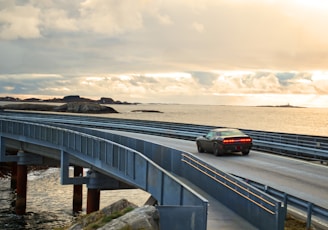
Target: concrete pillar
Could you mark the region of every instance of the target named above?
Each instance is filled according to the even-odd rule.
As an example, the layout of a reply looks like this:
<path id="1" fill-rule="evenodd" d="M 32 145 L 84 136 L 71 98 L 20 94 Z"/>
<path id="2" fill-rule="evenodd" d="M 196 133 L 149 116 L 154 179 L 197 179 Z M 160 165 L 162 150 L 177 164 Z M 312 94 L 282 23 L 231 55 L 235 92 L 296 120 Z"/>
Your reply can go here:
<path id="1" fill-rule="evenodd" d="M 11 165 L 11 189 L 15 191 L 17 187 L 17 162 L 12 162 Z"/>
<path id="2" fill-rule="evenodd" d="M 73 213 L 78 213 L 82 211 L 83 195 L 83 186 L 82 184 L 80 185 L 73 185 Z M 74 177 L 82 177 L 83 175 L 83 167 L 78 166 L 74 166 Z"/>
<path id="3" fill-rule="evenodd" d="M 27 165 L 19 165 L 18 163 L 17 168 L 17 195 L 16 199 L 15 210 L 17 215 L 24 215 L 26 212 L 26 204 L 27 184 Z"/>
<path id="4" fill-rule="evenodd" d="M 100 190 L 98 189 L 92 189 L 88 188 L 87 197 L 87 206 L 86 213 L 88 214 L 99 210 L 100 202 Z"/>

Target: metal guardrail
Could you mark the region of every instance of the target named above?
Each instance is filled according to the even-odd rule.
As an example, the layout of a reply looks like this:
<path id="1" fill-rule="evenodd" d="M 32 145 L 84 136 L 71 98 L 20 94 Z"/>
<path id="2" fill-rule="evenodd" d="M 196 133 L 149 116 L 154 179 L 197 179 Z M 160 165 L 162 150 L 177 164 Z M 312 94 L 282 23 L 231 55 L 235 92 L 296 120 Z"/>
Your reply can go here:
<path id="1" fill-rule="evenodd" d="M 248 130 L 244 131 L 251 136 L 254 140 L 254 148 L 262 151 L 269 152 L 277 154 L 285 155 L 297 158 L 305 159 L 310 160 L 318 160 L 324 162 L 328 162 L 328 137 L 318 136 L 314 136 L 294 134 L 282 133 L 267 132 Z"/>
<path id="2" fill-rule="evenodd" d="M 241 216 L 260 229 L 284 229 L 285 208 L 282 203 L 270 196 L 267 196 L 255 188 L 244 183 L 230 175 L 215 168 L 192 154 L 150 142 L 107 132 L 82 127 L 59 124 L 58 125 L 72 129 L 81 132 L 85 132 L 89 134 L 107 139 L 136 150 L 144 154 L 166 170 L 186 179 L 206 192 L 233 211 Z"/>
<path id="3" fill-rule="evenodd" d="M 233 175 L 237 178 L 239 178 L 251 185 L 282 201 L 285 207 L 289 209 L 289 204 L 291 207 L 291 211 L 295 213 L 295 212 L 299 212 L 303 217 L 306 221 L 306 229 L 310 229 L 314 218 L 316 225 L 320 225 L 320 227 L 324 228 L 328 228 L 328 209 L 326 209 L 317 205 L 286 193 L 271 187 L 251 180 L 239 176 Z"/>
<path id="4" fill-rule="evenodd" d="M 74 125 L 82 125 L 92 127 L 112 129 L 143 133 L 163 136 L 188 140 L 194 140 L 198 136 L 206 134 L 209 130 L 217 127 L 211 126 L 177 123 L 150 121 L 126 119 L 92 117 L 68 115 L 57 115 L 52 114 L 51 116 L 43 114 L 28 113 L 2 112 L 0 115 L 6 117 L 13 115 L 20 119 L 33 120 L 41 122 L 45 122 L 62 123 Z M 328 163 L 328 137 L 293 134 L 241 129 L 241 130 L 252 137 L 254 141 L 253 149 L 276 154 L 285 155 L 291 157 L 319 161 Z"/>
<path id="5" fill-rule="evenodd" d="M 82 161 L 94 170 L 102 174 L 107 175 L 144 190 L 150 193 L 159 202 L 157 207 L 161 216 L 160 228 L 165 229 L 175 229 L 206 230 L 207 210 L 208 202 L 187 186 L 141 153 L 135 150 L 106 139 L 77 131 L 47 125 L 6 119 L 0 119 L 0 144 L 1 148 L 0 157 L 0 161 L 4 161 L 11 160 L 10 156 L 6 155 L 5 147 L 7 139 L 18 140 L 17 150 L 21 148 L 21 143 L 25 143 L 57 149 L 60 156 L 52 156 L 56 159 L 61 159 L 62 165 L 61 170 L 64 172 L 63 165 L 68 166 L 70 157 Z M 181 215 L 185 217 L 183 220 L 178 217 Z M 78 164 L 75 161 L 70 163 Z M 197 221 L 194 220 L 196 214 Z"/>

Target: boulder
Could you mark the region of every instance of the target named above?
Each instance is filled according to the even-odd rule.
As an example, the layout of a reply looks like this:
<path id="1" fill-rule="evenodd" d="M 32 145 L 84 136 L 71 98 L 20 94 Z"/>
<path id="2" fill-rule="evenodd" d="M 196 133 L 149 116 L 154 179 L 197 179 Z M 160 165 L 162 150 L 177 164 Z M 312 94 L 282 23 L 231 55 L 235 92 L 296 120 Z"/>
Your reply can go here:
<path id="1" fill-rule="evenodd" d="M 145 206 L 134 209 L 133 211 L 132 211 L 118 218 L 113 220 L 102 227 L 98 228 L 98 230 L 118 230 L 122 229 L 137 230 L 143 229 L 144 230 L 159 230 L 159 214 L 157 210 L 154 206 Z"/>
<path id="2" fill-rule="evenodd" d="M 126 229 L 135 230 L 139 229 L 148 230 L 159 230 L 159 214 L 156 208 L 153 206 L 146 205 L 138 208 L 135 204 L 131 203 L 125 199 L 122 199 L 106 207 L 101 210 L 80 217 L 72 226 L 67 229 L 72 230 L 89 229 L 108 230 L 117 230 Z"/>

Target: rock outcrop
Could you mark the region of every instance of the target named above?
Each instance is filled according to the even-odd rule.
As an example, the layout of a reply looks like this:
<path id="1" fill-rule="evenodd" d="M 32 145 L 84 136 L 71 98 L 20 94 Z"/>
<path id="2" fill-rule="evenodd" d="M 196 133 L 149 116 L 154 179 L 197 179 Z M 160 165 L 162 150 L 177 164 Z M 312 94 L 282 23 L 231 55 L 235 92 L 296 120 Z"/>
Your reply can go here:
<path id="1" fill-rule="evenodd" d="M 7 104 L 2 106 L 1 108 L 3 109 L 18 110 L 26 110 L 43 111 L 51 111 L 57 106 L 53 105 L 45 104 L 40 104 L 22 103 L 10 103 L 12 104 Z"/>
<path id="2" fill-rule="evenodd" d="M 110 107 L 91 102 L 70 102 L 59 106 L 46 104 L 40 103 L 41 104 L 19 103 L 20 104 L 13 103 L 2 106 L 0 109 L 20 110 L 41 111 L 60 112 L 81 113 L 91 113 L 95 114 L 104 113 L 118 113 L 116 110 Z"/>
<path id="3" fill-rule="evenodd" d="M 88 229 L 107 230 L 120 230 L 124 229 L 137 230 L 143 229 L 144 230 L 159 230 L 159 214 L 156 208 L 153 206 L 146 205 L 138 208 L 135 204 L 131 203 L 125 199 L 122 199 L 107 207 L 106 207 L 99 211 L 88 214 L 89 215 L 82 216 L 70 227 L 67 229 L 72 230 Z"/>
<path id="4" fill-rule="evenodd" d="M 53 108 L 53 111 L 60 112 L 80 113 L 118 113 L 117 111 L 110 107 L 104 106 L 101 105 L 96 103 L 80 102 L 72 102 Z"/>
<path id="5" fill-rule="evenodd" d="M 142 229 L 145 230 L 159 230 L 159 216 L 158 212 L 154 206 L 145 206 L 134 209 L 133 211 L 132 211 L 118 218 L 113 220 L 102 227 L 98 228 L 98 230 L 119 230 L 123 229 L 138 230 Z"/>
<path id="6" fill-rule="evenodd" d="M 5 96 L 7 97 L 0 97 L 0 101 L 17 102 L 43 102 L 50 103 L 48 102 L 55 103 L 60 103 L 79 102 L 85 102 L 103 104 L 139 104 L 137 103 L 133 103 L 118 101 L 113 100 L 112 98 L 106 97 L 101 97 L 100 99 L 96 100 L 88 98 L 81 97 L 78 95 L 69 95 L 62 98 L 43 99 L 33 98 L 31 98 L 23 99 L 11 97 Z"/>

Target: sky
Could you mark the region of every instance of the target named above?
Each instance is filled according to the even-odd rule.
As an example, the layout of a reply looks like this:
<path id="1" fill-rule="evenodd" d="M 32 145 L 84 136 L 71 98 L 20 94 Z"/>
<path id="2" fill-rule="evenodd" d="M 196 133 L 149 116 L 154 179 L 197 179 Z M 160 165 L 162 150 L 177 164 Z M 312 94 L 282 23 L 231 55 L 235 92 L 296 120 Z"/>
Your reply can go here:
<path id="1" fill-rule="evenodd" d="M 0 96 L 10 96 L 22 98 L 37 97 L 43 99 L 73 95 L 96 99 L 107 96 L 116 100 L 131 102 L 152 103 L 208 104 L 215 105 L 291 105 L 311 107 L 328 107 L 328 1 L 322 0 L 136 0 L 0 0 Z"/>

